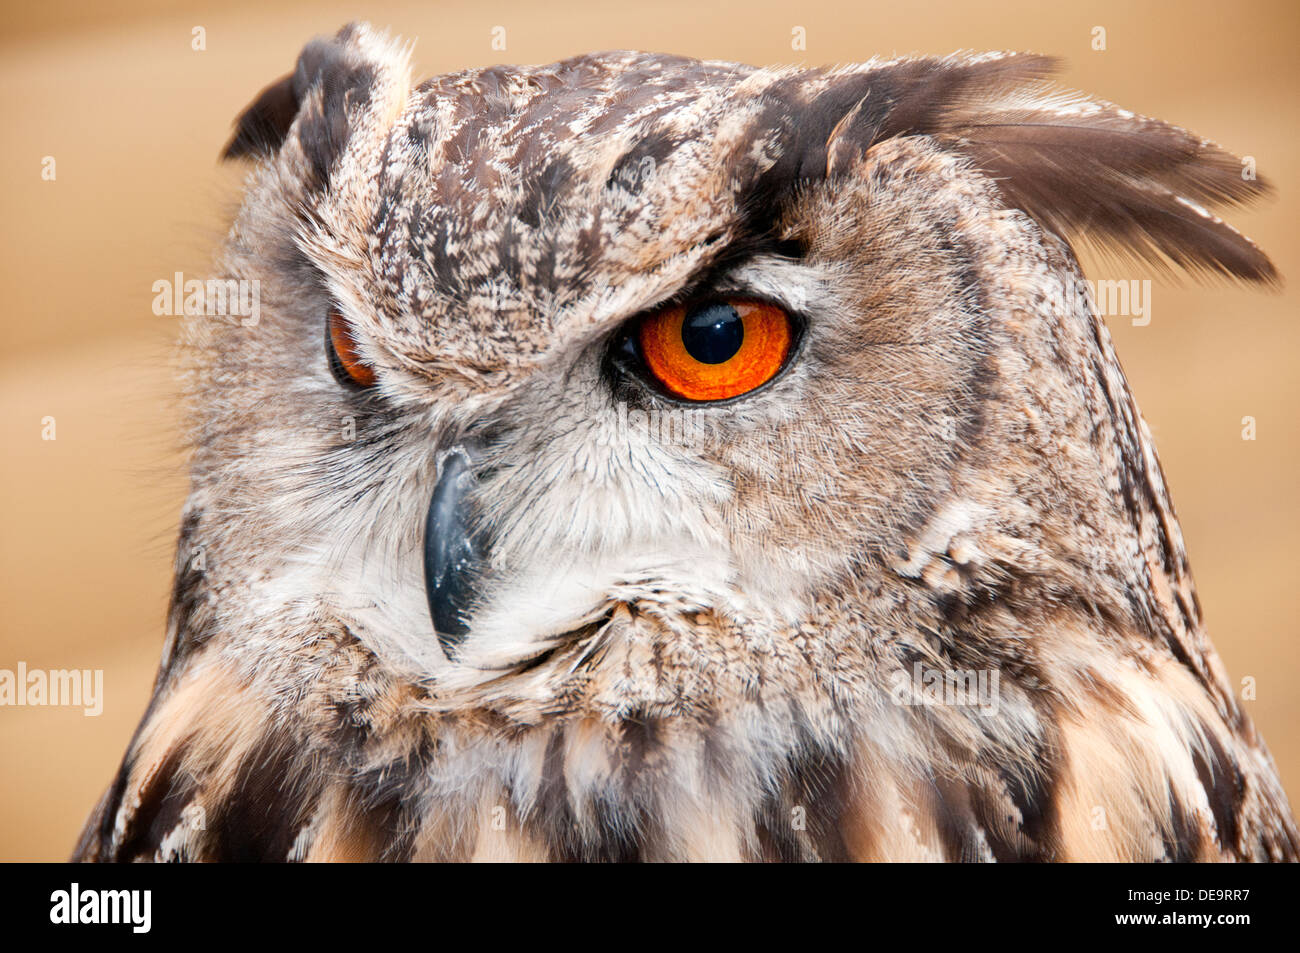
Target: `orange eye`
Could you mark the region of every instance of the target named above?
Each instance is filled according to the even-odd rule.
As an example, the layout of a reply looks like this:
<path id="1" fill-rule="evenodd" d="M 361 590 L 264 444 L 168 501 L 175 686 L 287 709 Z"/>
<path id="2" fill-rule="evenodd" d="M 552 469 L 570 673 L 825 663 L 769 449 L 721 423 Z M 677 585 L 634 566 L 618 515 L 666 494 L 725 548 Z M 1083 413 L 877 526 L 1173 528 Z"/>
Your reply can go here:
<path id="1" fill-rule="evenodd" d="M 360 387 L 370 387 L 375 383 L 376 377 L 373 367 L 362 361 L 357 349 L 357 344 L 347 320 L 336 309 L 329 312 L 328 325 L 328 341 L 332 368 L 337 378 L 342 382 L 348 382 Z"/>
<path id="2" fill-rule="evenodd" d="M 770 303 L 741 298 L 714 298 L 687 305 L 673 305 L 645 317 L 636 331 L 641 352 L 649 371 L 670 393 L 693 401 L 714 401 L 739 396 L 764 384 L 782 369 L 790 352 L 793 336 L 791 319 L 783 309 Z"/>

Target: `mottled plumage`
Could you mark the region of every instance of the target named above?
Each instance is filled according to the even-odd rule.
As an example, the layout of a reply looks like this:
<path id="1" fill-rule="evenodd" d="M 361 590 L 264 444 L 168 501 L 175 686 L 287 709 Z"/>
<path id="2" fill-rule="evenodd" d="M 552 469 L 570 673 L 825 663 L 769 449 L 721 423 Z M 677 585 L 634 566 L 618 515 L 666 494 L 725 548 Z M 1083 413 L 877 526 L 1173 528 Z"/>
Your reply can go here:
<path id="1" fill-rule="evenodd" d="M 185 329 L 194 454 L 164 656 L 152 704 L 76 852 L 80 859 L 368 860 L 1126 860 L 1295 859 L 1298 837 L 1274 768 L 1208 642 L 1160 464 L 1101 322 L 1086 301 L 1060 293 L 1082 276 L 1068 242 L 1083 240 L 1183 267 L 1269 281 L 1273 266 L 1250 242 L 1204 210 L 1259 194 L 1231 155 L 1176 128 L 1046 86 L 1047 59 L 1007 54 L 879 61 L 835 69 L 765 69 L 638 53 L 590 54 L 547 67 L 478 69 L 410 85 L 405 51 L 362 25 L 307 46 L 293 75 L 268 89 L 243 117 L 228 153 L 258 160 L 224 254 L 222 274 L 261 281 L 261 323 L 191 317 Z M 702 289 L 765 297 L 807 323 L 789 369 L 752 395 L 700 407 L 704 439 L 687 442 L 620 425 L 627 412 L 680 410 L 611 365 L 610 340 L 638 313 Z M 455 643 L 435 637 L 421 567 L 425 512 L 448 450 L 471 447 L 475 532 L 487 551 L 468 634 Z M 360 394 L 331 375 L 323 332 L 331 307 L 346 315 L 379 383 Z M 915 688 L 924 672 L 997 674 L 986 704 L 927 703 Z"/>

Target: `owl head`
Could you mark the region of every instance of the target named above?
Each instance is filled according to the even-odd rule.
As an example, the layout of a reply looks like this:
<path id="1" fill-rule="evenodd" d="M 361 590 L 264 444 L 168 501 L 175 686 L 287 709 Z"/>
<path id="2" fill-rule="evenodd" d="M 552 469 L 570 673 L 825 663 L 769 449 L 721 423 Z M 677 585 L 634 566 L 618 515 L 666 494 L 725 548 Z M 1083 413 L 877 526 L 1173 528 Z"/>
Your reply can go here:
<path id="1" fill-rule="evenodd" d="M 1022 53 L 911 58 L 826 69 L 768 69 L 635 52 L 594 53 L 547 66 L 478 68 L 412 85 L 405 48 L 362 25 L 306 46 L 292 75 L 266 89 L 241 117 L 226 156 L 256 160 L 224 257 L 229 276 L 259 282 L 262 318 L 254 328 L 200 317 L 188 323 L 195 459 L 181 557 L 203 546 L 204 573 L 180 563 L 173 620 L 195 645 L 220 632 L 241 646 L 344 628 L 389 668 L 455 691 L 494 693 L 552 707 L 595 692 L 620 711 L 659 704 L 701 711 L 766 684 L 870 681 L 902 654 L 949 646 L 999 663 L 1022 658 L 1037 618 L 1064 605 L 1141 629 L 1155 615 L 1146 555 L 1154 532 L 1182 559 L 1152 451 L 1070 246 L 1086 241 L 1132 259 L 1268 282 L 1274 269 L 1256 247 L 1206 209 L 1246 201 L 1264 188 L 1227 152 L 1182 130 L 1046 84 L 1052 61 Z"/>
<path id="2" fill-rule="evenodd" d="M 1208 641 L 1159 461 L 1072 248 L 1084 242 L 1133 262 L 1271 282 L 1266 256 L 1207 209 L 1247 201 L 1265 188 L 1228 153 L 1181 130 L 1048 85 L 1049 60 L 1017 53 L 898 59 L 830 69 L 768 69 L 632 52 L 590 54 L 549 66 L 478 69 L 411 84 L 405 48 L 356 24 L 305 47 L 292 74 L 267 88 L 240 117 L 226 156 L 250 160 L 247 188 L 219 267 L 257 306 L 226 318 L 212 296 L 183 326 L 193 457 L 163 661 L 151 704 L 75 853 L 79 859 L 816 859 L 1089 860 L 1295 859 L 1300 845 L 1281 784 Z"/>

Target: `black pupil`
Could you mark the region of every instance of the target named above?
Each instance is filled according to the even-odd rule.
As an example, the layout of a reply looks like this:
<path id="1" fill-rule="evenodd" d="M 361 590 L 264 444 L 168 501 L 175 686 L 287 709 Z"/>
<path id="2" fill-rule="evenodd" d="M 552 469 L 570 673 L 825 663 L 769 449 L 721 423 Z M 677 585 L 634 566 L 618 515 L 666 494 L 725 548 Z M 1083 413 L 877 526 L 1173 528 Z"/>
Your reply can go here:
<path id="1" fill-rule="evenodd" d="M 707 364 L 720 364 L 730 359 L 739 351 L 744 339 L 744 321 L 732 306 L 724 302 L 714 301 L 695 305 L 687 311 L 682 328 L 682 339 L 687 352 L 697 361 Z"/>

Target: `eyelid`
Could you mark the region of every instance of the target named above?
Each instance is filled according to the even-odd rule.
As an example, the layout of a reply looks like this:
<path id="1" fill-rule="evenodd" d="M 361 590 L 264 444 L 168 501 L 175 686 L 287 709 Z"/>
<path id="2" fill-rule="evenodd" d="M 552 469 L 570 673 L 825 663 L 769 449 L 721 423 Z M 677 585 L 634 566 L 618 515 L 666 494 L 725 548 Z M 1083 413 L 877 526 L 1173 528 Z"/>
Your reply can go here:
<path id="1" fill-rule="evenodd" d="M 750 259 L 715 279 L 709 286 L 706 296 L 742 297 L 765 300 L 782 307 L 792 315 L 806 320 L 810 302 L 824 302 L 830 299 L 833 286 L 828 269 L 803 259 L 795 259 L 773 255 L 761 255 Z M 697 300 L 702 295 L 691 295 L 691 300 Z"/>

